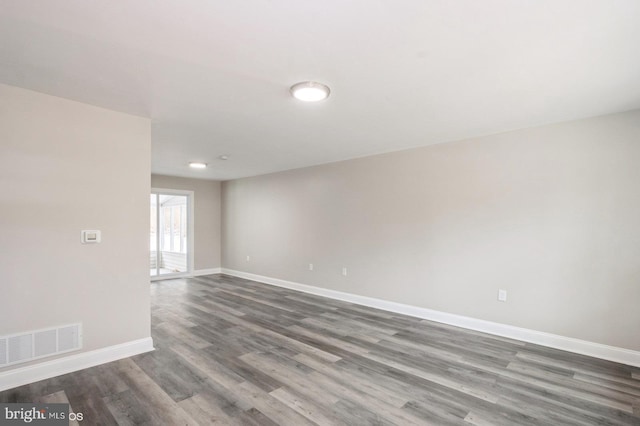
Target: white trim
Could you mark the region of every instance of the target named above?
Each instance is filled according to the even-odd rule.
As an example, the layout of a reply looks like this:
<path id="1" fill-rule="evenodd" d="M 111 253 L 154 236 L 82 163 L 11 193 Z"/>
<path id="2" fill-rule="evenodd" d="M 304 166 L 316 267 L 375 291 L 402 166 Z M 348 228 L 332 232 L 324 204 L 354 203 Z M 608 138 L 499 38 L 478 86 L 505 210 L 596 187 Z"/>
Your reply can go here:
<path id="1" fill-rule="evenodd" d="M 194 275 L 188 272 L 181 272 L 179 273 L 168 273 L 160 275 L 154 275 L 150 277 L 150 282 L 156 281 L 172 279 L 177 278 L 187 278 L 192 276 Z"/>
<path id="2" fill-rule="evenodd" d="M 193 273 L 177 273 L 171 274 L 155 275 L 151 277 L 151 282 L 171 279 L 180 278 L 185 278 L 222 273 L 221 268 L 210 268 L 208 269 L 204 269 L 194 270 Z"/>
<path id="3" fill-rule="evenodd" d="M 640 367 L 640 352 L 631 350 L 543 332 L 444 312 L 338 291 L 288 281 L 234 270 L 222 268 L 222 273 L 263 283 L 348 302 L 438 322 L 499 336 L 505 337 L 549 347 L 638 367 Z"/>
<path id="4" fill-rule="evenodd" d="M 154 350 L 152 337 L 145 338 L 86 352 L 76 354 L 40 363 L 28 366 L 22 367 L 0 372 L 0 391 L 2 391 L 27 384 L 99 365 L 147 352 Z"/>
<path id="5" fill-rule="evenodd" d="M 195 220 L 194 197 L 195 191 L 188 191 L 189 195 L 187 197 L 187 212 L 188 220 L 187 218 L 188 249 L 187 256 L 188 268 L 188 272 L 193 273 L 194 269 L 195 249 L 194 250 L 195 228 Z"/>
<path id="6" fill-rule="evenodd" d="M 193 271 L 192 277 L 193 276 L 199 276 L 215 274 L 219 274 L 222 272 L 222 268 L 219 267 L 217 268 L 202 269 Z"/>

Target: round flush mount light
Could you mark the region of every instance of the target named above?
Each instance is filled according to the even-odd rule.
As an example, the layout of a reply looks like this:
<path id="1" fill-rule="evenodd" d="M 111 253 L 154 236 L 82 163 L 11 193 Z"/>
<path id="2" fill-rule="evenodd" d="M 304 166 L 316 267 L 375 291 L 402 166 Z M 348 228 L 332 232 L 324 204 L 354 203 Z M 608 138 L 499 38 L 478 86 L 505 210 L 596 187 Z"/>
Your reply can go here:
<path id="1" fill-rule="evenodd" d="M 293 85 L 290 89 L 292 96 L 299 100 L 306 102 L 317 102 L 326 99 L 330 93 L 329 87 L 321 83 L 310 81 L 305 81 Z"/>
<path id="2" fill-rule="evenodd" d="M 228 155 L 220 155 L 218 158 L 221 160 L 228 160 L 229 156 L 228 158 Z"/>
<path id="3" fill-rule="evenodd" d="M 191 168 L 200 169 L 204 169 L 208 166 L 207 165 L 206 163 L 196 162 L 190 162 L 189 165 Z"/>

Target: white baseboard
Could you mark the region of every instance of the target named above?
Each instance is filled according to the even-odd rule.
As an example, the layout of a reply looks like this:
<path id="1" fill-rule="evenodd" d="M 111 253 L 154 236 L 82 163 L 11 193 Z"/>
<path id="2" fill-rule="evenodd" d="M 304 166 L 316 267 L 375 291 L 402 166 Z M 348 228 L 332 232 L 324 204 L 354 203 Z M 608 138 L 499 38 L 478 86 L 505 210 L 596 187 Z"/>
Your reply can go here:
<path id="1" fill-rule="evenodd" d="M 149 337 L 90 351 L 74 354 L 72 355 L 6 371 L 0 372 L 0 391 L 9 389 L 80 370 L 125 358 L 154 350 L 152 337 Z"/>
<path id="2" fill-rule="evenodd" d="M 216 274 L 220 274 L 222 268 L 208 268 L 210 269 L 206 269 L 194 270 L 192 276 L 198 276 Z"/>
<path id="3" fill-rule="evenodd" d="M 222 273 L 263 283 L 357 304 L 438 322 L 504 337 L 598 358 L 633 366 L 640 367 L 640 352 L 631 350 L 533 330 L 448 313 L 359 295 L 297 283 L 279 279 L 223 268 Z"/>

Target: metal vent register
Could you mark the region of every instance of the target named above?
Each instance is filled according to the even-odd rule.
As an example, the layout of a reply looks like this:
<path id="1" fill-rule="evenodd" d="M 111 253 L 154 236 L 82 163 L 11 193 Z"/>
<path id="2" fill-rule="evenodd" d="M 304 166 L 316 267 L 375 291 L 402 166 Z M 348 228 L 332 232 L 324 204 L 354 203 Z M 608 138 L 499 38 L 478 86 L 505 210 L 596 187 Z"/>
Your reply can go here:
<path id="1" fill-rule="evenodd" d="M 77 323 L 51 328 L 37 330 L 4 336 L 0 336 L 0 367 L 25 362 L 81 349 L 82 347 L 82 327 L 81 323 Z"/>

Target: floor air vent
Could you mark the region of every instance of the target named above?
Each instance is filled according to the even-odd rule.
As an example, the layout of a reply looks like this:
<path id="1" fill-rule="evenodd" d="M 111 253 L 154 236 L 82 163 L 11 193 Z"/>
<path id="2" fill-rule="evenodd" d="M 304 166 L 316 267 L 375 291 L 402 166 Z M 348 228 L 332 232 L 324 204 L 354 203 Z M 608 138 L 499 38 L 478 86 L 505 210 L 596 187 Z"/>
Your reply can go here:
<path id="1" fill-rule="evenodd" d="M 82 327 L 80 323 L 63 326 L 4 336 L 0 336 L 0 367 L 24 362 L 81 349 L 82 345 Z"/>

